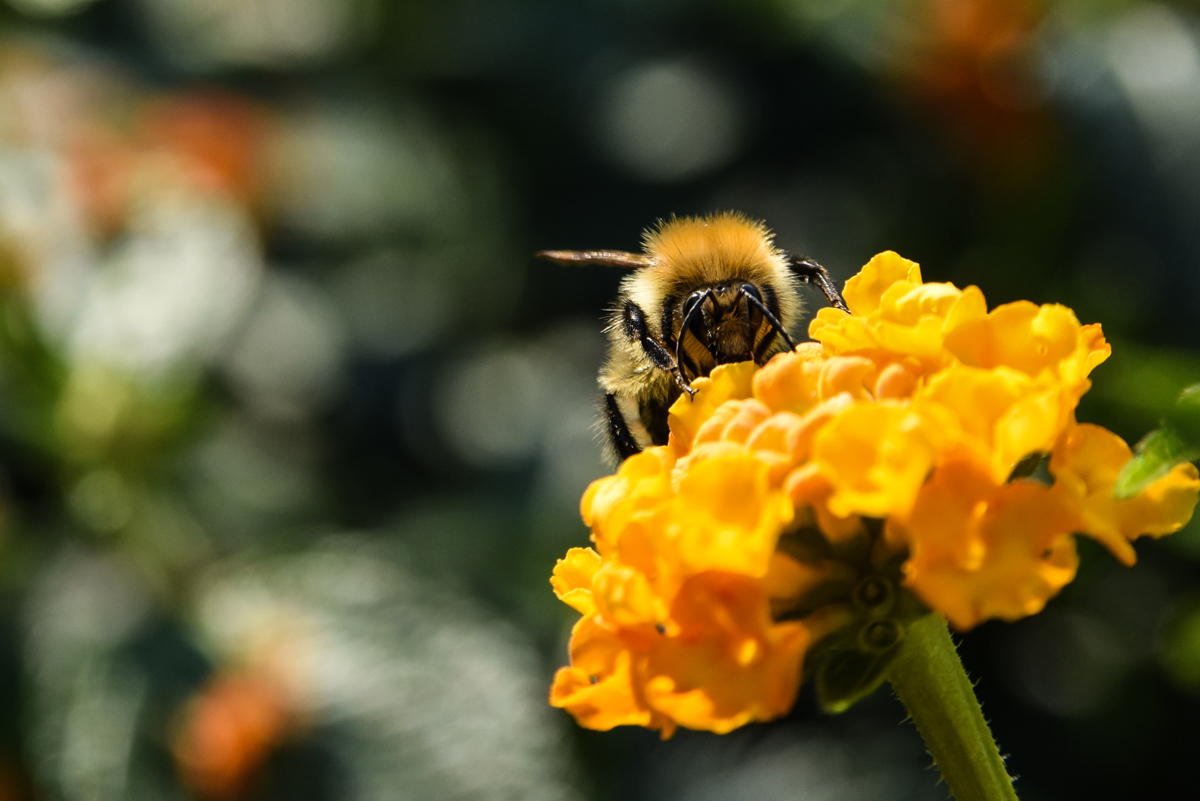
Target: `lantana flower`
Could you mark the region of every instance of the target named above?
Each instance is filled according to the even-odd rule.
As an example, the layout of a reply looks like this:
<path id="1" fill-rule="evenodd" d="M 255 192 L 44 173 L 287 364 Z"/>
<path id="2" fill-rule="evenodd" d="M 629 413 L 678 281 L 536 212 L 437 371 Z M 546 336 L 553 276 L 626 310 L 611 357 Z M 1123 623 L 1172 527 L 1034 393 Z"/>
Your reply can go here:
<path id="1" fill-rule="evenodd" d="M 679 726 L 721 732 L 788 713 L 804 673 L 815 672 L 822 702 L 841 710 L 881 682 L 907 631 L 932 610 L 961 631 L 992 618 L 1015 620 L 1037 612 L 1074 577 L 1078 564 L 1075 535 L 1093 536 L 1127 566 L 1136 560 L 1132 540 L 1171 533 L 1186 524 L 1200 494 L 1200 479 L 1193 464 L 1179 464 L 1135 496 L 1117 501 L 1112 490 L 1132 451 L 1116 434 L 1075 420 L 1076 405 L 1090 386 L 1089 375 L 1111 352 L 1098 325 L 1082 325 L 1068 307 L 1016 302 L 989 311 L 979 288 L 922 282 L 918 265 L 890 252 L 875 257 L 844 288 L 849 312 L 823 308 L 809 325 L 810 341 L 758 368 L 753 362 L 719 366 L 671 407 L 669 445 L 646 449 L 588 488 L 581 505 L 595 548 L 573 548 L 553 571 L 554 592 L 582 615 L 571 634 L 570 663 L 556 674 L 550 700 L 594 730 L 634 723 L 670 734 Z"/>

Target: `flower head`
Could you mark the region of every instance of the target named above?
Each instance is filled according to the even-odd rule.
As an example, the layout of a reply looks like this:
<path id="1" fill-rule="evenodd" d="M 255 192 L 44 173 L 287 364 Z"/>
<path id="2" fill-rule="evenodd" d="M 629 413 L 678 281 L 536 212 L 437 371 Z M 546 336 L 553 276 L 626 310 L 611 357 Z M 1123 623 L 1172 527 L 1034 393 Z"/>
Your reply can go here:
<path id="1" fill-rule="evenodd" d="M 1110 352 L 1098 325 L 1082 325 L 1067 307 L 1017 302 L 988 310 L 980 289 L 923 283 L 918 266 L 890 252 L 874 257 L 844 288 L 849 312 L 823 308 L 809 326 L 812 341 L 765 364 L 721 364 L 671 407 L 669 445 L 647 449 L 589 488 L 581 506 L 597 549 L 574 549 L 556 566 L 552 581 L 557 595 L 583 615 L 572 635 L 571 664 L 557 674 L 550 700 L 593 729 L 633 723 L 672 732 L 678 726 L 718 731 L 782 715 L 792 706 L 803 666 L 818 670 L 818 688 L 836 709 L 877 684 L 907 625 L 932 609 L 963 630 L 990 618 L 1013 620 L 1036 612 L 1076 575 L 1075 533 L 1095 537 L 1127 565 L 1136 559 L 1131 540 L 1174 532 L 1189 520 L 1200 490 L 1196 467 L 1182 464 L 1132 498 L 1116 500 L 1112 488 L 1131 451 L 1114 433 L 1075 421 L 1075 407 L 1090 385 L 1089 374 Z M 852 692 L 822 681 L 821 664 L 861 674 Z"/>

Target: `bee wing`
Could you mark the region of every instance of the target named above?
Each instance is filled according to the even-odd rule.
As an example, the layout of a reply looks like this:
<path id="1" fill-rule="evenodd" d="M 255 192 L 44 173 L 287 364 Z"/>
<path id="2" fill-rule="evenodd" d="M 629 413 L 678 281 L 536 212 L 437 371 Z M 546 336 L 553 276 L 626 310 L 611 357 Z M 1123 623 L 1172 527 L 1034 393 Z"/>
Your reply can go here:
<path id="1" fill-rule="evenodd" d="M 650 267 L 653 263 L 650 257 L 645 255 L 620 251 L 609 251 L 542 251 L 535 253 L 536 257 L 563 264 L 594 264 L 631 269 Z"/>

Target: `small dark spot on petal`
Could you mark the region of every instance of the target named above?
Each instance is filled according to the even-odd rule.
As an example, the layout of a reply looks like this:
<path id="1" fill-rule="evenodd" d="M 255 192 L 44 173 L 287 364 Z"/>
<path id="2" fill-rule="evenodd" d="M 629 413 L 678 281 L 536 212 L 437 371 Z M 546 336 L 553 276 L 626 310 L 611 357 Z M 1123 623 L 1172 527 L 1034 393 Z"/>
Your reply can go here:
<path id="1" fill-rule="evenodd" d="M 666 627 L 661 623 L 655 623 L 655 627 L 657 631 L 660 635 L 665 635 L 666 631 Z"/>
<path id="2" fill-rule="evenodd" d="M 599 684 L 599 677 L 596 675 L 590 675 L 589 678 L 589 682 L 593 685 Z"/>

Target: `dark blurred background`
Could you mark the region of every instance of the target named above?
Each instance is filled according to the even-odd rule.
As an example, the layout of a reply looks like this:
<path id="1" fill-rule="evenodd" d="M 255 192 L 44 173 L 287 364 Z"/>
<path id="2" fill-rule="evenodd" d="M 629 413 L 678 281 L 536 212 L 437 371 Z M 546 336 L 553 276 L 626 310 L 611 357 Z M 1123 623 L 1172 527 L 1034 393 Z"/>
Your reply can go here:
<path id="1" fill-rule="evenodd" d="M 584 732 L 545 699 L 575 614 L 549 592 L 553 561 L 588 538 L 577 505 L 586 483 L 606 473 L 593 434 L 602 316 L 621 275 L 534 262 L 535 249 L 638 248 L 641 229 L 662 217 L 732 208 L 766 219 L 784 248 L 813 256 L 844 280 L 880 249 L 920 261 L 926 279 L 980 285 L 992 305 L 1021 298 L 1069 304 L 1084 322 L 1101 322 L 1115 349 L 1078 414 L 1137 441 L 1181 387 L 1200 378 L 1200 5 L 1099 0 L 575 0 L 5 0 L 0 26 L 0 799 L 495 799 L 596 800 L 940 799 L 947 794 L 900 706 L 883 691 L 838 718 L 819 714 L 807 690 L 788 719 L 719 737 L 683 731 L 666 744 L 645 731 Z M 1133 571 L 1085 542 L 1080 577 L 1040 615 L 1014 625 L 990 623 L 964 636 L 962 651 L 1023 799 L 1195 798 L 1200 711 L 1200 526 L 1142 545 Z"/>

